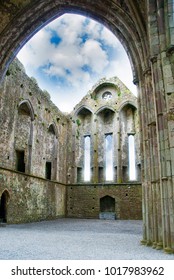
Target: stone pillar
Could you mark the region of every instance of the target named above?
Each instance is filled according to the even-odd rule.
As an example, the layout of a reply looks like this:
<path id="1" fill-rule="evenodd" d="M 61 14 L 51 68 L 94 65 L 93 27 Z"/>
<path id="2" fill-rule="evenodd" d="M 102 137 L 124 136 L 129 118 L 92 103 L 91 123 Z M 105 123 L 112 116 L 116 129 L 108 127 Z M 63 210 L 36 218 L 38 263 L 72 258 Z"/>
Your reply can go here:
<path id="1" fill-rule="evenodd" d="M 98 183 L 99 174 L 98 169 L 99 169 L 98 162 L 98 136 L 99 138 L 98 131 L 98 118 L 96 114 L 92 116 L 92 127 L 91 125 L 92 130 L 90 131 L 92 131 L 91 135 L 93 138 L 93 151 L 91 148 L 91 154 L 92 152 L 91 158 L 93 158 L 93 165 L 92 163 L 93 169 L 93 175 L 92 182 L 94 183 Z"/>
<path id="2" fill-rule="evenodd" d="M 172 71 L 172 65 L 174 58 L 174 54 L 171 47 L 170 51 L 163 51 L 159 58 L 158 72 L 161 69 L 164 86 L 164 91 L 165 107 L 163 111 L 163 139 L 161 142 L 161 153 L 164 158 L 162 179 L 166 187 L 165 188 L 166 205 L 165 206 L 167 218 L 166 216 L 166 222 L 168 237 L 166 237 L 167 242 L 165 248 L 166 252 L 174 252 L 174 132 L 174 75 L 174 71 Z"/>
<path id="3" fill-rule="evenodd" d="M 171 167 L 171 159 L 169 137 L 167 114 L 166 100 L 165 91 L 165 85 L 163 82 L 164 73 L 165 69 L 165 65 L 162 65 L 161 59 L 161 55 L 158 55 L 158 57 L 152 60 L 152 67 L 154 79 L 154 96 L 156 104 L 156 115 L 157 129 L 158 145 L 160 161 L 160 183 L 161 205 L 162 224 L 163 240 L 163 247 L 166 252 L 172 252 L 173 248 L 172 241 L 174 237 L 172 232 L 173 230 L 174 211 L 172 203 L 173 199 L 173 192 L 171 172 L 172 168 Z M 164 55 L 162 53 L 162 58 Z"/>
<path id="4" fill-rule="evenodd" d="M 143 78 L 139 81 L 139 101 L 142 100 L 139 104 L 140 125 L 141 143 L 141 150 L 142 160 L 141 158 L 142 164 L 142 208 L 143 214 L 142 212 L 143 218 L 143 237 L 142 244 L 150 245 L 152 244 L 151 233 L 151 226 L 152 206 L 152 202 L 150 198 L 151 198 L 151 194 L 150 173 L 150 164 L 149 159 L 150 153 L 149 149 L 148 132 L 148 127 L 147 123 L 148 123 L 147 115 L 146 94 L 145 81 L 145 77 L 141 77 Z"/>
<path id="5" fill-rule="evenodd" d="M 114 182 L 118 182 L 118 170 L 119 162 L 118 158 L 120 157 L 120 149 L 119 151 L 120 141 L 117 139 L 120 138 L 120 133 L 119 135 L 120 130 L 119 125 L 119 113 L 117 112 L 116 111 L 114 115 L 113 128 L 113 161 L 114 167 L 113 165 L 114 174 L 113 178 Z"/>
<path id="6" fill-rule="evenodd" d="M 76 174 L 76 170 L 75 172 L 76 166 L 76 149 L 75 151 L 76 143 L 76 127 L 75 120 L 73 120 L 72 123 L 73 124 L 69 123 L 69 128 L 67 134 L 67 143 L 68 141 L 67 150 L 67 179 L 67 183 L 71 184 L 72 183 L 76 183 L 76 178 L 77 180 Z"/>
<path id="7" fill-rule="evenodd" d="M 159 161 L 159 157 L 157 137 L 158 131 L 157 132 L 155 113 L 156 113 L 155 108 L 155 102 L 153 86 L 152 81 L 152 77 L 150 69 L 145 73 L 146 85 L 146 95 L 148 114 L 148 129 L 149 147 L 150 151 L 149 156 L 150 170 L 151 198 L 148 199 L 152 199 L 152 221 L 151 219 L 152 225 L 151 223 L 152 231 L 152 235 L 151 239 L 153 244 L 153 247 L 156 248 L 160 249 L 161 248 L 162 240 L 162 236 L 161 231 L 162 233 L 161 211 L 161 202 L 159 192 L 160 194 L 160 180 Z"/>
<path id="8" fill-rule="evenodd" d="M 27 173 L 31 173 L 32 167 L 32 156 L 33 140 L 33 121 L 31 120 L 30 128 L 30 132 L 28 144 L 28 160 L 27 169 Z"/>
<path id="9" fill-rule="evenodd" d="M 120 182 L 121 184 L 123 180 L 122 171 L 122 160 L 121 153 L 122 155 L 121 146 L 121 111 L 119 114 L 118 130 L 117 131 L 117 181 L 118 185 Z"/>
<path id="10" fill-rule="evenodd" d="M 158 209 L 157 212 L 158 221 L 157 236 L 157 248 L 163 247 L 166 252 L 174 252 L 174 203 L 173 205 L 174 197 L 174 186 L 172 180 L 172 168 L 173 164 L 171 148 L 173 144 L 173 140 L 170 141 L 170 123 L 168 119 L 170 109 L 173 102 L 169 101 L 169 96 L 174 90 L 174 86 L 172 70 L 172 64 L 170 60 L 169 55 L 166 51 L 171 49 L 171 30 L 169 27 L 171 21 L 169 20 L 168 5 L 165 1 L 159 0 L 148 1 L 148 12 L 149 40 L 151 60 L 151 68 L 153 79 L 153 93 L 155 109 L 156 135 L 157 142 L 155 139 L 155 130 L 151 128 L 151 134 L 153 138 L 154 146 L 154 150 L 159 160 L 157 160 L 159 167 L 154 169 L 156 173 L 152 173 L 153 179 L 156 179 L 158 197 L 156 201 Z M 172 15 L 173 7 L 172 8 L 170 16 Z M 158 145 L 155 145 L 156 141 Z"/>

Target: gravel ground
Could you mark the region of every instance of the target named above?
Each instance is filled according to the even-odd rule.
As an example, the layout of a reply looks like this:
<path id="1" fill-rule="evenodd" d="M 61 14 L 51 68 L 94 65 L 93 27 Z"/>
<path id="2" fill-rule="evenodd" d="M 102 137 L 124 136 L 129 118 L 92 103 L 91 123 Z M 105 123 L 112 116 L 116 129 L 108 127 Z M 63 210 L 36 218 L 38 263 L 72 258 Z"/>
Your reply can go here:
<path id="1" fill-rule="evenodd" d="M 174 255 L 167 255 L 162 251 L 155 250 L 150 247 L 139 245 L 142 238 L 142 221 L 121 221 L 117 220 L 113 221 L 105 220 L 71 219 L 58 219 L 58 220 L 16 225 L 8 225 L 5 227 L 0 227 L 0 259 L 3 260 L 81 260 L 123 260 L 127 259 L 131 260 L 174 260 Z"/>

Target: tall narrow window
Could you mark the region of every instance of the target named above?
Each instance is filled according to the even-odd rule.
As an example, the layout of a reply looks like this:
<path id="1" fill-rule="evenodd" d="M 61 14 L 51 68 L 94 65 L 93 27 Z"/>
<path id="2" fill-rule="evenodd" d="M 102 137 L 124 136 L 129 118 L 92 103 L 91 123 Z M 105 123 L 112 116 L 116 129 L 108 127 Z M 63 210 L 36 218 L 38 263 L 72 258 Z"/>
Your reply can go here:
<path id="1" fill-rule="evenodd" d="M 46 162 L 45 171 L 45 175 L 46 179 L 51 180 L 51 169 L 52 167 L 51 162 Z"/>
<path id="2" fill-rule="evenodd" d="M 85 136 L 84 139 L 84 181 L 90 181 L 91 175 L 91 168 L 90 163 L 91 159 L 90 152 L 91 140 L 90 136 Z"/>
<path id="3" fill-rule="evenodd" d="M 17 171 L 22 172 L 26 173 L 25 172 L 25 166 L 24 155 L 25 157 L 24 151 L 16 151 L 16 167 Z"/>
<path id="4" fill-rule="evenodd" d="M 132 181 L 136 180 L 136 166 L 135 151 L 135 140 L 134 135 L 129 135 L 128 138 L 128 142 L 129 158 L 129 180 L 133 180 Z"/>
<path id="5" fill-rule="evenodd" d="M 113 135 L 111 134 L 106 134 L 105 137 L 105 169 L 106 167 L 105 171 L 105 175 L 106 181 L 113 181 Z"/>

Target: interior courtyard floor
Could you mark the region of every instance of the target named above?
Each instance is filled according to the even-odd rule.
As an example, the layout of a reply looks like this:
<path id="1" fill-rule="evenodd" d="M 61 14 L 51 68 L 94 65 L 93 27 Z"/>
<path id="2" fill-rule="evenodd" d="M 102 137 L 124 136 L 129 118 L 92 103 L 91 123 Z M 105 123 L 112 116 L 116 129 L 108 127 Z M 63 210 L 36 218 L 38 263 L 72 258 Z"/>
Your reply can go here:
<path id="1" fill-rule="evenodd" d="M 1 244 L 0 257 L 1 260 L 79 260 L 122 260 L 126 259 L 133 260 L 174 260 L 174 255 L 165 254 L 161 249 L 160 251 L 146 246 L 142 246 L 140 242 L 142 238 L 142 221 L 105 220 L 85 219 L 63 219 L 65 218 L 52 221 L 46 221 L 24 224 L 7 225 L 6 227 L 0 227 L 0 240 Z"/>

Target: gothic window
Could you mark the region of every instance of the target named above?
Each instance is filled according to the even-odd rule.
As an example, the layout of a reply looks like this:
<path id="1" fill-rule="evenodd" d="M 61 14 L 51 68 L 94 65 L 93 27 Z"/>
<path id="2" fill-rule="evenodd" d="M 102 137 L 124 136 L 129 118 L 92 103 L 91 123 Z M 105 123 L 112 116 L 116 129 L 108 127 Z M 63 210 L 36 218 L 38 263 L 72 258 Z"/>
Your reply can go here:
<path id="1" fill-rule="evenodd" d="M 114 176 L 113 171 L 113 136 L 111 132 L 110 134 L 106 134 L 105 137 L 105 177 L 106 181 L 113 181 L 113 174 Z"/>
<path id="2" fill-rule="evenodd" d="M 50 124 L 48 128 L 47 140 L 46 151 L 46 171 L 46 179 L 50 179 L 55 180 L 57 179 L 57 170 L 56 172 L 57 166 L 57 149 L 58 141 L 56 135 L 57 137 L 57 132 L 56 127 L 53 122 L 53 124 Z"/>
<path id="3" fill-rule="evenodd" d="M 90 181 L 91 175 L 91 166 L 90 162 L 91 158 L 90 151 L 91 144 L 91 140 L 90 136 L 85 136 L 84 139 L 84 181 Z"/>
<path id="4" fill-rule="evenodd" d="M 54 135 L 56 135 L 55 128 L 53 124 L 51 124 L 48 129 L 48 132 Z"/>
<path id="5" fill-rule="evenodd" d="M 0 222 L 2 222 L 6 223 L 7 221 L 7 209 L 9 198 L 10 197 L 8 192 L 6 189 L 2 194 L 0 198 Z"/>
<path id="6" fill-rule="evenodd" d="M 135 151 L 135 140 L 134 135 L 129 135 L 128 138 L 128 143 L 129 159 L 129 180 L 133 181 L 136 180 L 136 166 Z"/>
<path id="7" fill-rule="evenodd" d="M 19 103 L 18 110 L 17 119 L 16 117 L 15 136 L 15 140 L 16 160 L 16 169 L 21 172 L 25 172 L 30 173 L 31 171 L 32 154 L 33 136 L 33 127 L 34 113 L 32 105 L 29 100 L 23 100 L 23 101 Z M 24 149 L 25 151 L 25 163 L 24 160 Z"/>

